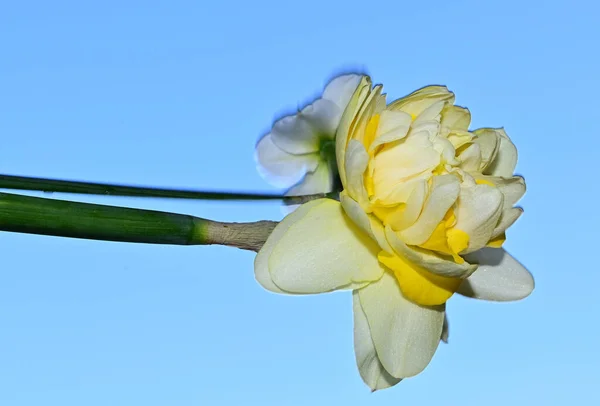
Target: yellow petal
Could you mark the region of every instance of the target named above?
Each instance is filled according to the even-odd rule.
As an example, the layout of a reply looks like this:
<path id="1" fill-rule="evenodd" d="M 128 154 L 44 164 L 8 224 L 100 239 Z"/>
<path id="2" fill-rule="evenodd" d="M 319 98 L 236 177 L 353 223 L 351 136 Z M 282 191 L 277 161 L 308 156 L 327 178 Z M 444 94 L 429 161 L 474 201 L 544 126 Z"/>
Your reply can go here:
<path id="1" fill-rule="evenodd" d="M 443 276 L 450 277 L 463 278 L 467 277 L 476 270 L 477 265 L 473 265 L 467 262 L 459 263 L 455 262 L 452 258 L 438 255 L 431 251 L 420 248 L 417 246 L 410 246 L 406 244 L 399 238 L 398 233 L 394 232 L 388 224 L 385 228 L 387 241 L 398 255 L 419 266 L 433 273 Z"/>
<path id="2" fill-rule="evenodd" d="M 427 270 L 414 264 L 399 256 L 387 253 L 383 251 L 378 255 L 378 260 L 394 272 L 403 295 L 408 299 L 417 304 L 424 306 L 442 305 L 456 292 L 463 279 L 440 276 L 427 271 Z"/>

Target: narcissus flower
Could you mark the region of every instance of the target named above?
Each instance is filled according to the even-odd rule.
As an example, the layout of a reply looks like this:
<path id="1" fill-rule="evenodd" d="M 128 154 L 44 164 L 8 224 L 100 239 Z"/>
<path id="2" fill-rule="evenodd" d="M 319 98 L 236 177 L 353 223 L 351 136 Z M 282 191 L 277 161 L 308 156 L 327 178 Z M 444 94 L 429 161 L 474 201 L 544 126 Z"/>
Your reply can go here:
<path id="1" fill-rule="evenodd" d="M 498 301 L 519 300 L 529 295 L 534 287 L 533 278 L 525 268 L 502 248 L 506 229 L 516 221 L 523 210 L 513 207 L 526 191 L 523 178 L 513 175 L 517 159 L 516 148 L 503 130 L 488 128 L 469 131 L 470 115 L 469 110 L 454 105 L 454 94 L 439 86 L 426 87 L 387 105 L 380 85 L 373 88 L 369 79 L 364 77 L 350 100 L 339 125 L 336 138 L 336 154 L 343 190 L 340 202 L 329 199 L 314 200 L 299 207 L 276 227 L 257 256 L 255 263 L 255 276 L 265 289 L 280 293 L 307 294 L 353 289 L 356 358 L 361 378 L 374 390 L 386 388 L 421 372 L 431 360 L 442 336 L 446 301 L 455 293 L 475 298 Z"/>
<path id="2" fill-rule="evenodd" d="M 287 195 L 306 195 L 331 192 L 338 177 L 335 159 L 335 143 L 334 138 L 343 112 L 361 79 L 362 75 L 350 74 L 336 77 L 324 88 L 323 96 L 294 115 L 287 116 L 275 122 L 270 132 L 257 143 L 255 156 L 260 174 L 275 187 L 290 188 Z"/>

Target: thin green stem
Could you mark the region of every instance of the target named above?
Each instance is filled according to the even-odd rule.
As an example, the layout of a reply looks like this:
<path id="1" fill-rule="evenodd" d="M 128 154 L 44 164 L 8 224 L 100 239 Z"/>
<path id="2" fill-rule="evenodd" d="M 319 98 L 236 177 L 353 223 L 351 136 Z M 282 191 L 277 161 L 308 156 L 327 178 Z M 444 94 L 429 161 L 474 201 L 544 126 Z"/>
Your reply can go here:
<path id="1" fill-rule="evenodd" d="M 325 193 L 302 196 L 286 196 L 278 194 L 236 192 L 208 191 L 184 189 L 161 188 L 103 183 L 87 182 L 9 175 L 0 175 L 0 189 L 9 189 L 63 193 L 120 196 L 190 199 L 205 200 L 248 200 L 255 201 L 282 200 L 287 204 L 293 205 L 320 198 L 332 198 L 337 199 L 337 193 Z"/>
<path id="2" fill-rule="evenodd" d="M 214 200 L 281 200 L 286 198 L 281 194 L 247 193 L 212 191 L 205 191 L 182 189 L 160 188 L 137 186 L 75 181 L 8 175 L 0 175 L 0 189 L 11 189 L 66 193 L 101 195 L 171 198 Z"/>

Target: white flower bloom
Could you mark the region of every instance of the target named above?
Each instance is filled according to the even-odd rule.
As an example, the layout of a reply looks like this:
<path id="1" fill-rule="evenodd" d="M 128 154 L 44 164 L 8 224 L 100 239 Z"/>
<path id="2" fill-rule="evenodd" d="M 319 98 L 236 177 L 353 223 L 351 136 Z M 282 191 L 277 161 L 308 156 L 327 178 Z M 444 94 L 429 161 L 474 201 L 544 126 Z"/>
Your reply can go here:
<path id="1" fill-rule="evenodd" d="M 286 195 L 306 195 L 331 192 L 337 179 L 337 168 L 335 164 L 335 143 L 334 139 L 340 119 L 362 76 L 353 74 L 336 77 L 325 88 L 322 96 L 296 114 L 285 117 L 274 123 L 271 131 L 258 142 L 255 156 L 259 173 L 270 183 L 276 187 L 291 188 Z"/>
<path id="2" fill-rule="evenodd" d="M 340 177 L 344 187 L 340 202 L 329 199 L 314 200 L 301 206 L 277 226 L 256 257 L 255 276 L 265 289 L 280 293 L 309 294 L 352 289 L 354 302 L 356 360 L 362 379 L 374 390 L 393 386 L 402 379 L 419 374 L 429 364 L 442 338 L 446 340 L 445 303 L 454 293 L 485 300 L 504 301 L 519 300 L 529 295 L 535 286 L 531 274 L 501 247 L 508 227 L 513 224 L 523 210 L 513 207 L 525 192 L 524 179 L 513 175 L 517 159 L 516 148 L 502 129 L 468 130 L 470 115 L 468 110 L 454 105 L 454 95 L 444 87 L 429 86 L 387 105 L 380 86 L 372 88 L 369 78 L 364 77 L 350 100 L 339 125 L 336 137 L 336 154 Z"/>

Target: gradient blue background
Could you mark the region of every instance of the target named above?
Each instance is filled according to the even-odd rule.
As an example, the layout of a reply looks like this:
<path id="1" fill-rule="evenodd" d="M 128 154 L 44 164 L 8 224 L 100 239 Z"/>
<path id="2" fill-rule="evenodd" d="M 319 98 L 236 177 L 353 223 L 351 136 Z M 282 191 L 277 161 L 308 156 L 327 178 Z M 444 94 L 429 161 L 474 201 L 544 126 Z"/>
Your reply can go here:
<path id="1" fill-rule="evenodd" d="M 253 279 L 253 253 L 222 247 L 181 247 L 122 244 L 0 233 L 0 405 L 397 405 L 527 405 L 600 404 L 599 335 L 598 203 L 595 198 L 598 181 L 600 85 L 598 3 L 590 1 L 474 1 L 385 2 L 327 1 L 280 2 L 116 1 L 2 1 L 0 9 L 0 173 L 175 187 L 272 191 L 255 172 L 253 149 L 257 138 L 269 128 L 272 118 L 313 98 L 335 73 L 355 69 L 367 71 L 394 99 L 426 84 L 446 84 L 473 113 L 473 126 L 504 126 L 520 150 L 518 172 L 526 176 L 525 214 L 510 231 L 506 247 L 536 275 L 535 294 L 521 303 L 493 304 L 456 297 L 449 302 L 450 345 L 442 345 L 424 374 L 372 395 L 357 374 L 353 353 L 350 293 L 290 298 L 265 292 Z M 277 203 L 224 203 L 53 195 L 57 197 L 174 211 L 229 221 L 248 221 L 281 216 Z"/>

